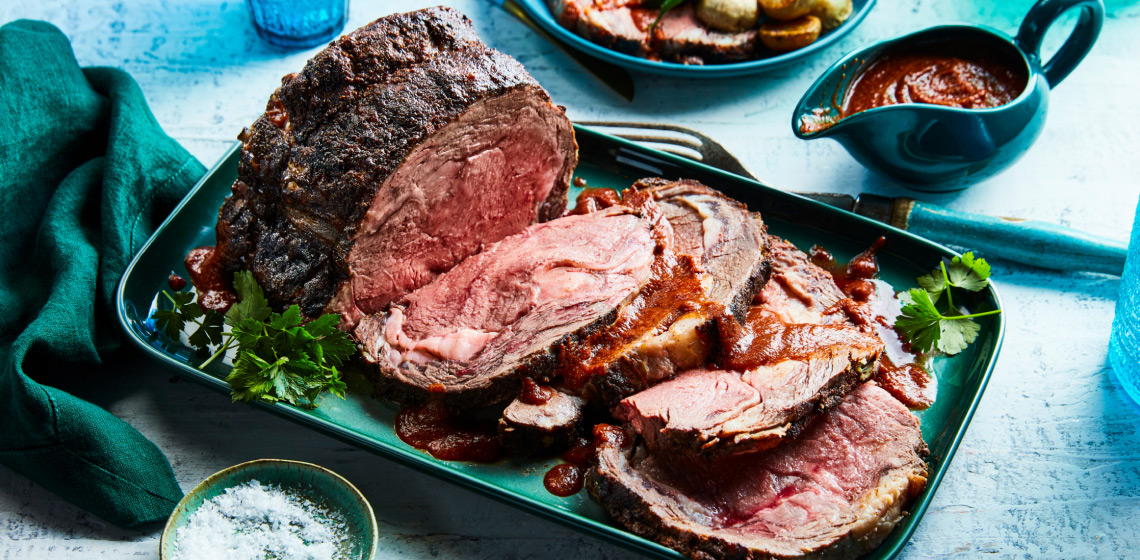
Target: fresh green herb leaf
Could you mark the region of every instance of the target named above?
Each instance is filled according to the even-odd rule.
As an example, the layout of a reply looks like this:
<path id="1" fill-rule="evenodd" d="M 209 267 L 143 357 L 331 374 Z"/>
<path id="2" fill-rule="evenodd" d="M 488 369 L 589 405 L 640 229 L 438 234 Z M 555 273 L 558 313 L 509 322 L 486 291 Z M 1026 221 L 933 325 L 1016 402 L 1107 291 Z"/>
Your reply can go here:
<path id="1" fill-rule="evenodd" d="M 225 316 L 225 323 L 232 326 L 237 324 L 246 319 L 253 319 L 259 321 L 265 320 L 272 312 L 261 288 L 254 279 L 252 273 L 245 271 L 238 271 L 234 277 L 234 288 L 239 300 L 229 308 Z"/>
<path id="2" fill-rule="evenodd" d="M 982 258 L 975 258 L 972 252 L 968 252 L 960 257 L 954 257 L 946 268 L 950 285 L 976 292 L 985 288 L 989 283 L 988 279 L 991 271 L 990 265 Z"/>
<path id="3" fill-rule="evenodd" d="M 936 349 L 948 355 L 960 353 L 976 340 L 981 327 L 972 319 L 1002 312 L 998 310 L 971 314 L 960 310 L 953 304 L 953 288 L 977 292 L 989 285 L 990 267 L 984 259 L 975 257 L 971 251 L 948 262 L 943 262 L 933 272 L 916 278 L 920 287 L 909 290 L 899 295 L 903 305 L 895 324 L 896 331 L 917 351 L 926 352 Z M 945 310 L 940 310 L 937 305 L 945 293 Z"/>
<path id="4" fill-rule="evenodd" d="M 202 308 L 190 292 L 163 292 L 175 309 L 155 311 L 153 318 L 157 327 L 175 341 L 188 325 L 196 326 L 188 337 L 190 344 L 202 352 L 212 346 L 217 349 L 212 356 L 200 365 L 200 370 L 232 349 L 237 350 L 234 366 L 227 377 L 234 400 L 249 401 L 282 402 L 305 407 L 316 407 L 315 401 L 324 390 L 343 399 L 347 388 L 338 369 L 355 355 L 357 349 L 348 334 L 338 329 L 340 314 L 326 314 L 306 324 L 298 306 L 293 305 L 281 313 L 273 313 L 262 289 L 248 271 L 235 273 L 234 284 L 238 299 L 224 315 Z"/>
<path id="5" fill-rule="evenodd" d="M 648 27 L 651 32 L 658 24 L 664 15 L 673 9 L 685 2 L 687 0 L 663 0 L 661 3 L 658 14 L 653 23 Z"/>

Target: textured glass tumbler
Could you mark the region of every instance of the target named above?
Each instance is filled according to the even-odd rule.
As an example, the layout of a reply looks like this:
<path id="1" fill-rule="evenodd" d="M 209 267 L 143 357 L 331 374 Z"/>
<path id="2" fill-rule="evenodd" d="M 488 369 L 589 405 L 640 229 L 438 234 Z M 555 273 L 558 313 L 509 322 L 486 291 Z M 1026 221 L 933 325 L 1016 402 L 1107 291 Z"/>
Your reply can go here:
<path id="1" fill-rule="evenodd" d="M 254 26 L 259 36 L 268 43 L 282 48 L 308 48 L 329 42 L 339 34 L 347 21 L 348 11 L 348 0 L 247 0 Z"/>
<path id="2" fill-rule="evenodd" d="M 1121 385 L 1135 403 L 1140 404 L 1140 206 L 1138 206 L 1133 225 L 1125 268 L 1120 285 L 1112 331 L 1109 344 L 1109 358 L 1111 366 Z"/>

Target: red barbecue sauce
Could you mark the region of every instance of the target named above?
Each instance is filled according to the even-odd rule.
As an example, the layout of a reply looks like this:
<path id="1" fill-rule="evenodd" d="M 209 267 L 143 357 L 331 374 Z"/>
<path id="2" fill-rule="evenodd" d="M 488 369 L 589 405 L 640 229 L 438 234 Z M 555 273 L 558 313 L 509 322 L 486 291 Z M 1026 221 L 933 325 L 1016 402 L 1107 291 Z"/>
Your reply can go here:
<path id="1" fill-rule="evenodd" d="M 225 278 L 220 265 L 217 261 L 215 247 L 209 246 L 195 248 L 190 251 L 185 258 L 184 263 L 193 284 L 198 292 L 198 302 L 203 308 L 223 313 L 237 300 L 236 293 L 232 290 L 230 281 Z"/>
<path id="2" fill-rule="evenodd" d="M 521 402 L 530 405 L 539 406 L 548 402 L 553 395 L 553 389 L 538 384 L 530 378 L 524 378 L 522 384 L 518 397 Z"/>
<path id="3" fill-rule="evenodd" d="M 584 188 L 578 196 L 576 200 L 576 204 L 573 209 L 566 212 L 569 215 L 583 215 L 621 204 L 621 198 L 618 192 L 612 189 L 604 188 Z"/>
<path id="4" fill-rule="evenodd" d="M 581 490 L 583 486 L 585 473 L 590 466 L 596 454 L 597 448 L 602 445 L 612 445 L 620 447 L 624 444 L 624 432 L 621 428 L 606 424 L 597 424 L 593 429 L 593 438 L 580 437 L 561 457 L 565 463 L 561 463 L 551 468 L 544 477 L 544 486 L 550 493 L 562 497 L 567 497 L 575 494 Z"/>
<path id="5" fill-rule="evenodd" d="M 395 430 L 400 439 L 413 447 L 427 452 L 438 459 L 452 461 L 467 461 L 489 463 L 503 459 L 504 453 L 498 438 L 495 422 L 459 415 L 438 404 L 406 406 L 397 413 L 395 421 Z"/>
<path id="6" fill-rule="evenodd" d="M 837 284 L 853 302 L 843 302 L 844 310 L 856 323 L 872 325 L 880 335 L 887 347 L 875 378 L 877 383 L 910 408 L 924 409 L 933 404 L 936 393 L 935 380 L 920 363 L 920 357 L 911 352 L 910 346 L 902 341 L 893 328 L 893 321 L 898 312 L 896 299 L 875 297 L 878 292 L 873 280 L 878 276 L 879 268 L 875 255 L 885 242 L 885 238 L 880 237 L 871 247 L 845 263 L 838 263 L 831 253 L 819 246 L 812 247 L 809 254 L 813 263 L 831 272 Z"/>

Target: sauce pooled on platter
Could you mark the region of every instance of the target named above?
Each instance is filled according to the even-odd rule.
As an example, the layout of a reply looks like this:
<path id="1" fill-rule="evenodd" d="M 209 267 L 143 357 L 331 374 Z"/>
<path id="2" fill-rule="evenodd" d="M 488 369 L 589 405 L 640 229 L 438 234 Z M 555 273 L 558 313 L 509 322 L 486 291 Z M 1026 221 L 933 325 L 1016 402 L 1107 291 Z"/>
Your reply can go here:
<path id="1" fill-rule="evenodd" d="M 429 404 L 417 406 L 405 406 L 397 414 L 395 420 L 395 430 L 399 438 L 410 446 L 427 452 L 437 459 L 449 461 L 467 461 L 489 463 L 499 460 L 505 456 L 497 434 L 494 422 L 487 422 L 475 417 L 463 417 L 437 404 Z"/>
<path id="2" fill-rule="evenodd" d="M 1025 72 L 1000 61 L 996 57 L 976 49 L 945 47 L 920 47 L 906 50 L 896 49 L 874 59 L 856 76 L 846 91 L 840 117 L 846 117 L 872 108 L 905 103 L 920 103 L 970 109 L 980 109 L 996 107 L 1009 103 L 1024 91 L 1028 80 Z"/>

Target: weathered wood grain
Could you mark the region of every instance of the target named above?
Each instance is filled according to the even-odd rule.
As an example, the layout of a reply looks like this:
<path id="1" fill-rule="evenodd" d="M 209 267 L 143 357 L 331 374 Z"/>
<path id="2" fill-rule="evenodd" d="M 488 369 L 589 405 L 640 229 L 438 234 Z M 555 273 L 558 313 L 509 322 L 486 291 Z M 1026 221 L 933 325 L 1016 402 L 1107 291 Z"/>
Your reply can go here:
<path id="1" fill-rule="evenodd" d="M 1126 558 L 1140 553 L 1140 408 L 1126 401 L 1107 368 L 1105 356 L 1118 279 L 1094 275 L 1052 273 L 995 262 L 1010 325 L 1003 355 L 972 425 L 932 505 L 906 551 L 906 558 Z M 139 428 L 168 454 L 184 489 L 228 465 L 260 457 L 299 458 L 328 466 L 357 483 L 375 506 L 381 525 L 380 558 L 632 558 L 632 554 L 414 472 L 179 380 L 147 361 L 137 360 L 123 380 L 92 380 L 79 391 Z M 791 136 L 790 112 L 799 95 L 832 60 L 866 42 L 941 22 L 970 20 L 1013 33 L 1031 1 L 880 2 L 863 26 L 810 62 L 760 77 L 694 83 L 638 74 L 636 102 L 628 104 L 597 85 L 567 57 L 482 0 L 449 2 L 469 14 L 487 43 L 518 58 L 576 119 L 649 120 L 676 122 L 702 129 L 734 151 L 754 173 L 774 184 L 804 190 L 911 194 L 897 185 L 866 172 L 834 142 L 804 143 Z M 251 31 L 243 2 L 137 0 L 130 3 L 95 0 L 62 4 L 36 0 L 8 0 L 0 4 L 0 23 L 23 17 L 49 20 L 69 34 L 81 64 L 119 66 L 134 75 L 164 128 L 208 165 L 223 154 L 242 127 L 253 121 L 283 74 L 298 69 L 313 51 L 282 53 L 262 44 Z M 1140 6 L 1109 1 L 1110 18 L 1091 56 L 1053 93 L 1049 120 L 1039 142 L 1014 168 L 963 193 L 921 197 L 962 210 L 1028 217 L 1125 239 L 1140 190 L 1140 103 Z M 0 469 L 0 559 L 9 560 L 48 558 L 157 558 L 157 531 L 116 530 L 9 471 Z M 352 2 L 350 29 L 387 13 L 429 5 L 429 1 Z"/>

